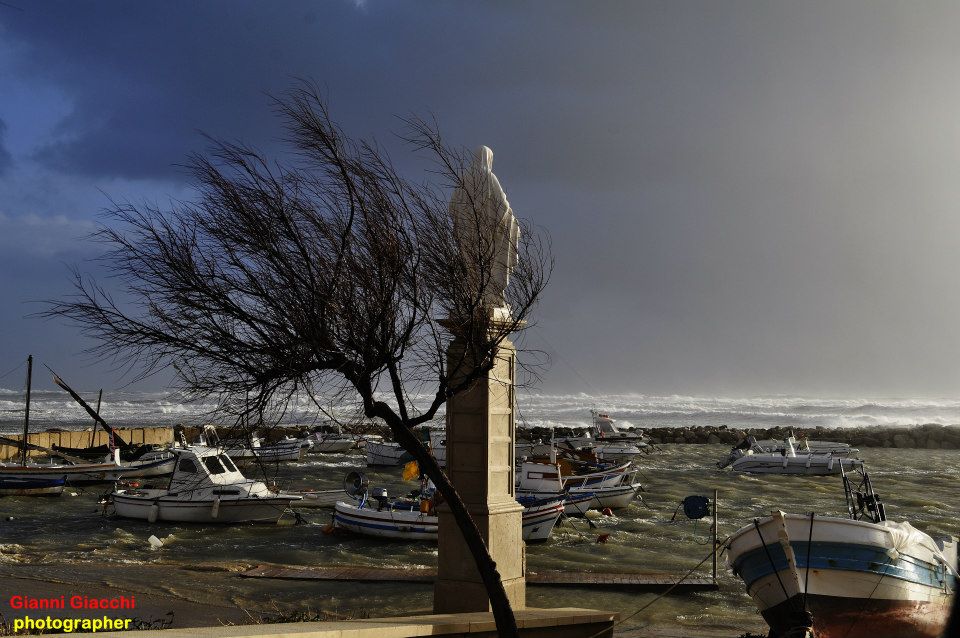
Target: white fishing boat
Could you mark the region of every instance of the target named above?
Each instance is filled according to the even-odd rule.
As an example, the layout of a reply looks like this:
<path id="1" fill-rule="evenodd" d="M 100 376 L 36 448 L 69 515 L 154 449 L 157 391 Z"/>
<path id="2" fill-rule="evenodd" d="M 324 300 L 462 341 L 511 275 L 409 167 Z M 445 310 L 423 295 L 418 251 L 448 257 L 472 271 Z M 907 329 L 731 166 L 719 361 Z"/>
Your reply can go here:
<path id="1" fill-rule="evenodd" d="M 812 452 L 816 454 L 831 454 L 835 456 L 850 456 L 859 452 L 858 448 L 853 448 L 849 443 L 815 440 L 803 438 L 796 441 L 797 451 Z M 771 452 L 780 452 L 786 446 L 783 439 L 771 439 L 757 440 L 752 437 L 747 437 L 747 446 L 752 445 L 764 451 Z"/>
<path id="2" fill-rule="evenodd" d="M 306 452 L 310 445 L 307 439 L 295 438 L 287 436 L 277 442 L 265 443 L 257 434 L 251 434 L 246 440 L 234 439 L 221 439 L 212 425 L 205 425 L 199 441 L 200 446 L 209 446 L 218 447 L 235 462 L 257 461 L 268 462 L 296 462 L 304 460 Z"/>
<path id="3" fill-rule="evenodd" d="M 603 411 L 591 410 L 593 428 L 592 433 L 595 438 L 604 442 L 628 442 L 639 447 L 647 446 L 643 432 L 635 429 L 624 429 L 617 426 L 615 420 L 610 417 L 608 413 Z"/>
<path id="4" fill-rule="evenodd" d="M 310 445 L 310 451 L 317 453 L 345 453 L 358 447 L 358 437 L 352 434 L 344 433 L 339 426 L 332 427 L 328 426 L 326 431 L 315 432 L 310 435 L 307 440 Z"/>
<path id="5" fill-rule="evenodd" d="M 109 499 L 117 516 L 142 520 L 206 523 L 276 522 L 291 503 L 298 500 L 298 496 L 277 494 L 269 490 L 264 483 L 246 478 L 240 473 L 229 457 L 216 448 L 193 446 L 176 451 L 177 463 L 167 489 L 139 489 L 114 491 Z"/>
<path id="6" fill-rule="evenodd" d="M 639 446 L 648 447 L 646 443 L 640 443 L 640 445 L 633 443 L 601 443 L 591 446 L 595 454 L 601 459 L 605 461 L 610 461 L 619 462 L 632 460 L 637 456 L 644 453 L 644 449 Z"/>
<path id="7" fill-rule="evenodd" d="M 583 495 L 588 495 L 592 497 L 587 505 L 587 509 L 603 510 L 608 508 L 612 510 L 624 509 L 636 500 L 642 489 L 642 483 L 634 482 L 629 478 L 625 476 L 622 483 L 618 485 L 602 487 L 572 488 L 568 491 L 569 498 L 575 499 Z"/>
<path id="8" fill-rule="evenodd" d="M 365 449 L 368 466 L 398 466 L 407 461 L 412 460 L 412 456 L 404 450 L 400 444 L 393 442 L 380 442 L 369 440 L 366 442 Z"/>
<path id="9" fill-rule="evenodd" d="M 729 457 L 717 464 L 721 468 L 729 466 L 733 471 L 749 473 L 813 475 L 832 475 L 862 467 L 862 460 L 825 454 L 818 454 L 811 452 L 796 452 L 794 437 L 788 437 L 784 443 L 784 448 L 779 452 L 768 452 L 752 446 L 748 449 L 734 448 Z"/>
<path id="10" fill-rule="evenodd" d="M 552 494 L 562 494 L 565 501 L 565 512 L 569 515 L 584 515 L 588 509 L 621 509 L 629 506 L 637 497 L 642 489 L 642 485 L 634 480 L 638 471 L 628 471 L 629 464 L 620 467 L 616 473 L 593 476 L 601 480 L 590 483 L 586 481 L 571 481 L 582 477 L 563 477 L 559 467 L 540 463 L 522 462 L 516 489 L 518 495 L 533 496 L 545 498 Z"/>
<path id="11" fill-rule="evenodd" d="M 433 512 L 427 499 L 390 499 L 384 489 L 372 493 L 370 498 L 363 498 L 358 503 L 337 502 L 335 506 L 334 523 L 336 527 L 367 536 L 396 539 L 436 541 L 438 533 L 438 518 Z M 563 500 L 558 498 L 553 500 L 527 499 L 522 518 L 522 536 L 524 540 L 530 542 L 547 540 L 564 510 Z"/>
<path id="12" fill-rule="evenodd" d="M 775 638 L 809 628 L 819 638 L 934 638 L 943 635 L 956 585 L 957 539 L 935 539 L 904 522 L 887 521 L 884 510 L 864 471 L 861 485 L 854 491 L 847 476 L 843 477 L 848 509 L 847 518 L 773 512 L 771 516 L 757 520 L 733 533 L 727 544 L 727 560 L 734 573 L 742 579 Z"/>
<path id="13" fill-rule="evenodd" d="M 596 488 L 620 485 L 624 476 L 632 465 L 630 462 L 604 468 L 598 471 L 581 474 L 563 474 L 558 465 L 528 461 L 521 461 L 518 466 L 516 487 L 520 490 L 528 492 L 545 492 L 558 491 L 556 485 L 558 478 L 560 482 L 560 491 L 566 491 L 572 488 Z"/>

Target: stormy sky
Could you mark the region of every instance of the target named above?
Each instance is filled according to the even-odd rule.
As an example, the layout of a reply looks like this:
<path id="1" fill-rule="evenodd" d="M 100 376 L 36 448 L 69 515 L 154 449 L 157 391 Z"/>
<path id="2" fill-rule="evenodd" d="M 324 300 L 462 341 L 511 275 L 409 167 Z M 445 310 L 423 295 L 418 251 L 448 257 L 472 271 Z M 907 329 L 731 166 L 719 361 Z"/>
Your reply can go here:
<path id="1" fill-rule="evenodd" d="M 447 139 L 459 145 L 487 144 L 515 213 L 550 231 L 557 267 L 525 345 L 554 355 L 542 391 L 907 396 L 960 396 L 960 178 L 960 5 L 952 2 L 492 2 L 111 2 L 3 0 L 0 9 L 0 368 L 5 371 L 31 352 L 83 388 L 117 387 L 125 381 L 111 366 L 80 355 L 86 344 L 69 325 L 29 317 L 40 308 L 28 302 L 68 293 L 68 264 L 85 265 L 102 247 L 84 240 L 110 198 L 163 203 L 192 196 L 179 162 L 206 145 L 200 132 L 278 151 L 280 132 L 267 95 L 288 89 L 297 77 L 312 78 L 325 90 L 334 116 L 353 136 L 373 136 L 390 148 L 399 164 L 409 161 L 393 134 L 401 129 L 397 116 L 435 115 Z"/>

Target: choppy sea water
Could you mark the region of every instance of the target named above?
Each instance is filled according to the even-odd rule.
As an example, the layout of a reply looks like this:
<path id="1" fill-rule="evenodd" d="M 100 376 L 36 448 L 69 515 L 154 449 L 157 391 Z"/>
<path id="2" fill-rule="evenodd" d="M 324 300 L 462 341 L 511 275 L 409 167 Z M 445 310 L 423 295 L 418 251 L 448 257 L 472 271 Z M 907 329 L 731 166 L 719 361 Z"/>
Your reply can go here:
<path id="1" fill-rule="evenodd" d="M 739 397 L 624 395 L 550 394 L 517 391 L 518 424 L 530 426 L 583 426 L 590 422 L 590 408 L 606 410 L 620 423 L 646 428 L 662 426 L 727 425 L 731 427 L 771 427 L 776 426 L 813 427 L 910 426 L 931 423 L 945 425 L 960 425 L 960 398 L 822 398 L 783 396 Z M 101 414 L 110 424 L 134 426 L 216 423 L 233 422 L 232 418 L 218 414 L 215 401 L 187 402 L 173 392 L 108 391 L 103 398 Z M 84 411 L 64 392 L 46 390 L 33 392 L 31 406 L 31 430 L 37 431 L 52 427 L 69 429 L 87 427 L 91 424 Z M 22 424 L 24 402 L 22 389 L 0 389 L 0 432 L 17 432 Z M 282 423 L 319 424 L 327 419 L 309 397 L 300 397 L 291 402 L 282 416 Z M 345 422 L 356 418 L 355 405 L 324 405 L 324 411 Z M 93 405 L 96 401 L 97 391 L 88 389 L 80 393 Z"/>
<path id="2" fill-rule="evenodd" d="M 302 566 L 339 564 L 412 568 L 436 565 L 436 545 L 384 541 L 324 534 L 323 528 L 330 521 L 330 510 L 309 510 L 305 526 L 208 526 L 159 524 L 103 518 L 97 505 L 97 489 L 70 496 L 46 499 L 0 498 L 0 580 L 29 566 L 35 576 L 68 582 L 74 571 L 129 592 L 154 592 L 212 605 L 239 605 L 254 611 L 335 610 L 372 616 L 420 612 L 430 607 L 431 587 L 419 585 L 339 583 L 242 579 L 235 572 L 262 563 Z M 840 480 L 832 477 L 748 476 L 717 469 L 715 463 L 728 449 L 719 445 L 665 445 L 662 452 L 639 458 L 646 501 L 597 522 L 599 529 L 591 529 L 581 518 L 558 528 L 549 542 L 527 546 L 528 568 L 618 572 L 659 571 L 680 575 L 709 555 L 708 521 L 670 520 L 682 498 L 693 493 L 710 496 L 719 489 L 720 538 L 776 508 L 792 512 L 840 515 L 844 507 Z M 861 453 L 892 520 L 906 520 L 930 534 L 958 534 L 956 488 L 960 473 L 960 451 L 865 449 Z M 747 630 L 759 631 L 764 625 L 739 582 L 720 560 L 719 591 L 667 596 L 624 622 L 619 629 L 627 632 L 649 625 L 730 630 L 731 638 Z M 627 617 L 653 601 L 656 595 L 594 589 L 529 588 L 529 604 L 539 606 L 575 606 L 614 610 Z M 354 455 L 311 455 L 306 462 L 276 468 L 267 478 L 289 488 L 338 488 L 346 472 L 363 466 L 363 457 Z M 367 473 L 373 485 L 386 485 L 394 494 L 408 491 L 414 485 L 400 481 L 398 469 Z M 147 540 L 151 533 L 165 540 L 164 547 L 152 551 Z M 595 543 L 599 533 L 611 534 L 606 544 Z M 709 559 L 695 575 L 709 575 Z"/>

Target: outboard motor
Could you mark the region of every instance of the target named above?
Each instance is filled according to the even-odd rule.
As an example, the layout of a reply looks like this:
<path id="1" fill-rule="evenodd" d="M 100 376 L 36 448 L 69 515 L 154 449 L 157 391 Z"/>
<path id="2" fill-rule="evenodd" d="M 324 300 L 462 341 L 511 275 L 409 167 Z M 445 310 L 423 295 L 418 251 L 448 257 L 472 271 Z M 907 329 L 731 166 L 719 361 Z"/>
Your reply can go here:
<path id="1" fill-rule="evenodd" d="M 375 488 L 372 490 L 370 495 L 377 500 L 378 504 L 378 511 L 380 511 L 385 507 L 389 507 L 389 499 L 387 489 L 382 487 L 378 488 Z"/>

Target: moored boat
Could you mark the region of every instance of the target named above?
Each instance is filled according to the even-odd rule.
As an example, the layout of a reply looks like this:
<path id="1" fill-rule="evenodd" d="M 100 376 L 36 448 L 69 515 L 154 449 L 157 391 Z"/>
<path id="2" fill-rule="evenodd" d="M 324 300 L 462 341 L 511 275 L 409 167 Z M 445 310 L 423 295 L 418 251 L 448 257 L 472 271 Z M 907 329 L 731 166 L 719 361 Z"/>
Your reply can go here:
<path id="1" fill-rule="evenodd" d="M 932 638 L 942 635 L 956 586 L 957 539 L 935 539 L 904 522 L 887 521 L 884 508 L 864 471 L 861 485 L 855 489 L 844 475 L 849 518 L 791 514 L 777 511 L 736 531 L 727 542 L 728 561 L 734 573 L 741 578 L 775 638 L 809 627 L 818 638 Z"/>
<path id="2" fill-rule="evenodd" d="M 407 540 L 437 541 L 439 520 L 433 510 L 433 499 L 425 494 L 420 498 L 391 499 L 384 488 L 372 490 L 369 495 L 363 494 L 355 504 L 340 501 L 335 504 L 334 523 L 335 527 L 363 535 L 376 537 Z M 524 508 L 522 516 L 522 536 L 525 541 L 531 542 L 547 540 L 564 510 L 564 502 L 562 497 L 543 499 L 532 497 L 517 496 L 517 500 Z"/>
<path id="3" fill-rule="evenodd" d="M 753 445 L 746 449 L 740 447 L 734 448 L 728 458 L 718 463 L 718 467 L 723 468 L 729 466 L 733 471 L 760 474 L 836 475 L 862 467 L 862 461 L 858 459 L 812 452 L 797 452 L 794 437 L 788 437 L 784 442 L 783 448 L 777 452 L 770 452 L 761 447 Z"/>
<path id="4" fill-rule="evenodd" d="M 48 477 L 28 477 L 10 476 L 4 477 L 0 476 L 0 496 L 57 496 L 63 493 L 66 478 L 62 476 Z"/>
<path id="5" fill-rule="evenodd" d="M 387 442 L 368 440 L 366 442 L 365 449 L 368 466 L 398 466 L 412 459 L 412 456 L 407 453 L 400 444 L 393 442 Z"/>
<path id="6" fill-rule="evenodd" d="M 117 516 L 152 521 L 212 523 L 277 522 L 291 502 L 300 500 L 299 496 L 278 494 L 270 491 L 264 483 L 245 478 L 227 456 L 215 448 L 193 446 L 176 451 L 177 463 L 167 489 L 114 490 L 109 499 Z"/>

